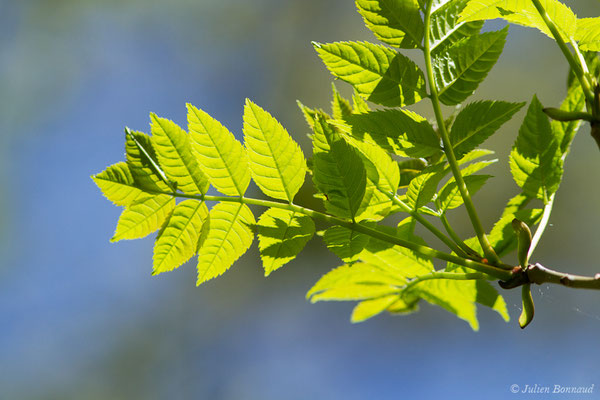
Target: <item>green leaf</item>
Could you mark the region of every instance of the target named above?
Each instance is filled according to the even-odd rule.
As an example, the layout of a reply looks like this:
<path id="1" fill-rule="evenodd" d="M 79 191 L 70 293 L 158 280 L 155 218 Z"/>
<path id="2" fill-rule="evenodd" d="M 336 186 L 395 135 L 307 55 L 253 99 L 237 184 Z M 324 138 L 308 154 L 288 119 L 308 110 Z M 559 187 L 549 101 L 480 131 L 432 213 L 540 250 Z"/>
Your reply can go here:
<path id="1" fill-rule="evenodd" d="M 235 261 L 245 253 L 252 243 L 254 234 L 250 227 L 255 224 L 254 216 L 248 207 L 243 204 L 222 202 L 215 205 L 210 212 L 210 226 L 205 240 L 198 252 L 198 274 L 197 285 L 219 276 L 229 269 Z"/>
<path id="2" fill-rule="evenodd" d="M 188 194 L 204 194 L 208 189 L 209 184 L 207 178 L 201 170 L 197 162 L 192 153 L 188 135 L 177 125 L 171 121 L 166 119 L 157 117 L 155 114 L 151 114 L 151 129 L 153 136 L 153 142 L 159 163 L 168 178 L 177 184 L 177 188 Z"/>
<path id="3" fill-rule="evenodd" d="M 247 98 L 244 110 L 244 135 L 252 177 L 261 190 L 268 196 L 278 199 L 292 201 L 299 189 L 303 185 L 307 168 L 304 156 L 298 145 L 280 123 L 267 112 Z"/>
<path id="4" fill-rule="evenodd" d="M 456 181 L 452 180 L 441 189 L 438 200 L 440 205 L 438 209 L 439 212 L 444 213 L 448 210 L 457 208 L 463 204 L 464 202 L 457 185 Z M 464 180 L 470 195 L 474 195 L 486 182 L 491 176 L 489 175 L 472 175 L 468 176 L 464 176 Z"/>
<path id="5" fill-rule="evenodd" d="M 427 166 L 426 162 L 421 159 L 410 159 L 398 162 L 399 166 L 400 178 L 399 187 L 407 187 L 414 178 L 420 174 L 423 169 Z"/>
<path id="6" fill-rule="evenodd" d="M 399 48 L 411 49 L 421 47 L 423 35 L 423 22 L 420 15 L 419 6 L 416 0 L 356 0 L 356 5 L 360 14 L 362 15 L 368 28 L 373 32 L 378 39 L 392 46 Z"/>
<path id="7" fill-rule="evenodd" d="M 406 293 L 402 293 L 400 297 L 385 310 L 394 315 L 404 315 L 409 314 L 415 312 L 419 310 L 418 303 L 420 298 Z"/>
<path id="8" fill-rule="evenodd" d="M 314 163 L 313 180 L 318 190 L 326 196 L 325 207 L 331 213 L 339 217 L 354 219 L 358 214 L 365 193 L 366 183 L 366 171 L 358 151 L 349 145 L 334 132 L 323 119 L 318 119 L 316 123 L 324 133 L 330 150 L 316 152 L 313 157 Z"/>
<path id="9" fill-rule="evenodd" d="M 343 260 L 344 262 L 349 263 L 356 261 L 359 255 L 369 241 L 369 236 L 344 227 L 335 225 L 328 228 L 325 232 L 323 238 L 326 244 L 327 248 Z"/>
<path id="10" fill-rule="evenodd" d="M 542 105 L 534 95 L 510 155 L 510 166 L 513 177 L 518 184 L 528 196 L 541 199 L 545 203 L 549 202 L 549 197 L 557 190 L 561 180 L 563 169 L 563 164 L 558 139 L 552 130 L 549 120 L 542 110 Z"/>
<path id="11" fill-rule="evenodd" d="M 162 229 L 157 237 L 154 248 L 153 267 L 153 275 L 172 270 L 189 260 L 196 252 L 197 247 L 202 231 L 203 225 L 208 216 L 208 210 L 204 202 L 193 200 L 185 200 L 177 205 L 173 210 L 166 226 Z"/>
<path id="12" fill-rule="evenodd" d="M 525 209 L 515 210 L 511 212 L 507 208 L 499 221 L 494 226 L 488 238 L 499 256 L 502 256 L 510 252 L 516 248 L 517 244 L 517 238 L 512 229 L 511 221 L 516 218 L 526 223 L 530 226 L 536 225 L 541 219 L 543 211 L 542 209 Z"/>
<path id="13" fill-rule="evenodd" d="M 479 323 L 477 319 L 477 314 L 475 301 L 477 294 L 474 282 L 443 279 L 436 279 L 423 282 L 415 286 L 412 292 L 432 304 L 440 306 L 444 308 L 458 317 L 468 322 L 472 329 L 476 332 L 479 328 Z"/>
<path id="14" fill-rule="evenodd" d="M 595 18 L 582 18 L 577 20 L 576 30 L 574 38 L 579 42 L 580 49 L 584 51 L 593 51 L 595 52 L 600 51 L 600 16 Z"/>
<path id="15" fill-rule="evenodd" d="M 481 144 L 487 139 L 525 105 L 525 103 L 512 103 L 500 101 L 478 101 L 467 105 L 458 115 L 454 121 L 450 135 L 450 140 L 454 149 L 456 156 L 460 157 L 464 154 L 472 150 Z"/>
<path id="16" fill-rule="evenodd" d="M 412 208 L 416 210 L 431 201 L 437 190 L 437 187 L 442 178 L 446 175 L 447 171 L 444 164 L 440 163 L 426 168 L 419 175 L 412 179 L 408 187 L 406 195 L 407 204 Z"/>
<path id="17" fill-rule="evenodd" d="M 334 83 L 332 83 L 332 92 L 333 96 L 332 103 L 332 115 L 334 119 L 338 119 L 342 120 L 353 114 L 352 107 L 347 100 L 343 98 L 337 90 Z"/>
<path id="18" fill-rule="evenodd" d="M 367 174 L 367 185 L 365 194 L 361 207 L 365 210 L 358 216 L 362 219 L 380 220 L 389 214 L 394 206 L 388 194 L 396 193 L 399 184 L 400 176 L 398 164 L 392 159 L 388 153 L 379 146 L 358 140 L 351 136 L 343 135 L 344 139 L 359 151 Z"/>
<path id="19" fill-rule="evenodd" d="M 125 239 L 134 239 L 141 238 L 161 228 L 175 207 L 175 200 L 171 195 L 154 195 L 143 196 L 132 203 L 123 211 L 119 219 L 116 230 L 111 242 L 115 242 Z"/>
<path id="20" fill-rule="evenodd" d="M 386 295 L 400 292 L 399 288 L 405 285 L 406 281 L 394 271 L 382 266 L 363 263 L 357 263 L 352 265 L 345 265 L 334 269 L 326 274 L 308 291 L 307 296 L 313 303 L 319 301 L 342 300 L 361 300 L 380 297 Z"/>
<path id="21" fill-rule="evenodd" d="M 395 270 L 397 275 L 407 278 L 412 278 L 416 276 L 428 273 L 433 270 L 433 266 L 432 261 L 421 256 L 406 248 L 388 243 L 378 239 L 371 238 L 363 251 L 359 254 L 359 259 L 365 262 L 380 266 L 387 268 L 391 271 Z M 377 226 L 376 229 L 384 233 L 404 239 L 421 245 L 425 245 L 424 241 L 420 238 L 412 233 L 411 220 L 407 219 L 396 228 L 385 226 Z"/>
<path id="22" fill-rule="evenodd" d="M 442 52 L 433 57 L 432 64 L 435 82 L 441 102 L 447 105 L 454 105 L 460 103 L 470 96 L 484 79 L 495 64 L 503 50 L 508 28 L 499 31 L 489 32 L 479 35 L 463 38 Z"/>
<path id="23" fill-rule="evenodd" d="M 387 47 L 364 42 L 338 42 L 327 44 L 313 43 L 319 55 L 333 75 L 351 84 L 362 96 L 375 103 L 391 107 L 400 107 L 416 103 L 426 96 L 426 85 L 423 73 L 410 59 Z"/>
<path id="24" fill-rule="evenodd" d="M 553 36 L 535 7 L 531 0 L 471 0 L 461 14 L 460 20 L 465 22 L 470 21 L 495 19 L 502 18 L 509 22 L 538 29 L 545 34 L 552 38 Z M 555 0 L 539 0 L 548 15 L 557 27 L 563 38 L 567 41 L 575 35 L 578 22 L 575 14 L 565 5 L 559 1 Z"/>
<path id="25" fill-rule="evenodd" d="M 415 113 L 407 110 L 384 110 L 352 115 L 346 119 L 347 126 L 339 125 L 340 129 L 347 132 L 357 140 L 379 146 L 385 150 L 400 156 L 416 158 L 427 157 L 440 152 L 441 148 L 440 141 L 432 127 L 426 119 Z"/>
<path id="26" fill-rule="evenodd" d="M 366 113 L 370 111 L 370 108 L 366 101 L 360 95 L 356 89 L 354 89 L 354 92 L 352 97 L 353 103 L 353 113 L 358 114 Z"/>
<path id="27" fill-rule="evenodd" d="M 314 234 L 315 230 L 315 225 L 311 218 L 305 215 L 277 208 L 271 208 L 262 214 L 258 221 L 258 232 L 259 248 L 262 261 L 266 276 L 295 258 Z"/>
<path id="28" fill-rule="evenodd" d="M 138 188 L 129 168 L 125 162 L 120 162 L 108 167 L 100 173 L 92 176 L 92 179 L 101 190 L 105 197 L 116 205 L 121 206 L 126 206 L 132 203 L 141 196 L 146 196 L 145 192 Z"/>
<path id="29" fill-rule="evenodd" d="M 223 194 L 233 196 L 243 196 L 250 182 L 250 174 L 246 152 L 242 144 L 236 140 L 233 134 L 219 122 L 206 113 L 190 104 L 187 104 L 188 112 L 188 126 L 192 149 L 199 164 L 213 186 Z"/>
<path id="30" fill-rule="evenodd" d="M 454 0 L 447 1 L 432 10 L 430 22 L 430 46 L 431 54 L 434 56 L 462 38 L 477 35 L 480 31 L 483 25 L 483 21 L 467 22 L 462 22 L 458 21 L 460 12 L 465 8 L 468 0 Z"/>
<path id="31" fill-rule="evenodd" d="M 156 163 L 158 159 L 154 150 L 153 139 L 152 137 L 141 132 L 132 132 L 127 130 L 125 137 L 126 141 L 125 146 L 127 163 L 135 182 L 140 188 L 151 191 L 156 191 L 173 192 L 166 181 L 166 177 L 162 171 L 158 169 Z"/>
<path id="32" fill-rule="evenodd" d="M 313 130 L 315 117 L 318 111 L 318 110 L 308 107 L 302 103 L 298 100 L 297 99 L 297 104 L 300 109 L 301 110 L 306 121 L 310 128 Z"/>
<path id="33" fill-rule="evenodd" d="M 389 307 L 400 299 L 399 295 L 394 294 L 392 295 L 385 296 L 374 299 L 362 301 L 356 305 L 352 312 L 351 318 L 351 322 L 354 323 L 362 322 L 375 316 L 386 310 Z"/>
<path id="34" fill-rule="evenodd" d="M 508 201 L 501 217 L 495 224 L 493 228 L 488 235 L 488 238 L 498 256 L 504 257 L 516 248 L 517 244 L 517 239 L 511 224 L 512 220 L 516 218 L 531 226 L 538 224 L 541 218 L 543 211 L 542 209 L 527 209 L 525 208 L 532 199 L 523 194 L 519 194 Z M 477 238 L 473 237 L 465 241 L 466 244 L 477 252 L 481 252 L 481 247 Z M 461 269 L 462 267 L 449 263 L 455 268 Z"/>
<path id="35" fill-rule="evenodd" d="M 572 142 L 577 132 L 582 124 L 582 120 L 568 121 L 564 122 L 553 120 L 551 123 L 551 127 L 553 132 L 560 144 L 560 151 L 563 156 L 569 151 Z M 574 112 L 584 111 L 585 105 L 585 96 L 581 86 L 577 84 L 569 87 L 566 97 L 562 103 L 560 109 L 565 111 Z"/>

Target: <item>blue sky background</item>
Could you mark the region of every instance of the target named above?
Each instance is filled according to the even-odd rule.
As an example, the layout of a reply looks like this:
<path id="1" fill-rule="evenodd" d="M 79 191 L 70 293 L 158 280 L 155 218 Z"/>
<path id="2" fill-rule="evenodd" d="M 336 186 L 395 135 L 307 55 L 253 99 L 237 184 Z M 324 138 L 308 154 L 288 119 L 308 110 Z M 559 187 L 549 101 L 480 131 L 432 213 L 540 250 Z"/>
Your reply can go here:
<path id="1" fill-rule="evenodd" d="M 315 55 L 309 41 L 373 40 L 349 1 L 199 0 L 143 1 L 3 0 L 0 4 L 0 177 L 3 189 L 0 204 L 0 399 L 360 399 L 443 398 L 472 399 L 540 398 L 536 395 L 510 394 L 510 385 L 596 385 L 592 398 L 600 397 L 597 336 L 600 329 L 600 294 L 546 286 L 535 288 L 536 319 L 524 332 L 518 328 L 519 292 L 506 292 L 512 320 L 508 325 L 488 310 L 480 309 L 481 330 L 474 334 L 467 324 L 442 310 L 423 304 L 421 313 L 405 317 L 379 316 L 364 324 L 350 325 L 351 304 L 307 304 L 303 295 L 319 277 L 339 262 L 314 239 L 295 262 L 264 280 L 256 245 L 225 275 L 196 289 L 193 263 L 157 277 L 151 277 L 152 238 L 109 244 L 120 210 L 103 198 L 89 176 L 124 158 L 123 127 L 147 131 L 151 111 L 185 125 L 186 101 L 204 109 L 240 136 L 243 101 L 247 96 L 276 116 L 309 153 L 305 124 L 295 102 L 328 108 L 331 77 Z M 569 272 L 592 274 L 599 271 L 597 252 L 600 154 L 585 128 L 576 139 L 548 231 L 534 260 Z M 533 30 L 511 27 L 506 52 L 475 96 L 527 102 L 536 92 L 545 106 L 557 105 L 564 94 L 565 64 L 553 42 Z M 486 226 L 491 226 L 517 188 L 510 178 L 506 158 L 524 112 L 487 143 L 501 159 L 491 172 L 496 178 L 475 197 Z M 580 16 L 600 15 L 600 2 L 569 2 Z M 460 212 L 452 219 L 464 236 L 472 235 Z M 313 203 L 308 191 L 302 191 L 299 203 Z M 348 94 L 348 88 L 340 81 L 338 88 Z M 415 109 L 429 116 L 426 106 Z"/>

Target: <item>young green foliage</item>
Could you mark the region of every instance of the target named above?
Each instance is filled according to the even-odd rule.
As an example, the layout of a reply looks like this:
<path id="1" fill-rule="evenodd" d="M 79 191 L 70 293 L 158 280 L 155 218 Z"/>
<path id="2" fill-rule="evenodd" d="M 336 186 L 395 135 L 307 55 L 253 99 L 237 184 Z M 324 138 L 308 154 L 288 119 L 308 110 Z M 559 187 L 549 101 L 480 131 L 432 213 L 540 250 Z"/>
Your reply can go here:
<path id="1" fill-rule="evenodd" d="M 139 238 L 158 230 L 154 247 L 153 274 L 174 270 L 197 254 L 197 285 L 223 274 L 251 247 L 256 233 L 265 277 L 295 259 L 316 232 L 315 221 L 325 225 L 319 232 L 326 247 L 346 263 L 327 272 L 306 294 L 311 302 L 335 300 L 357 301 L 350 321 L 361 322 L 384 312 L 403 315 L 417 311 L 421 300 L 442 307 L 467 322 L 473 330 L 478 330 L 477 304 L 489 307 L 508 322 L 507 304 L 489 280 L 499 278 L 503 287 L 522 285 L 524 311 L 518 322 L 522 328 L 531 322 L 533 313 L 530 284 L 541 280 L 527 277 L 529 259 L 547 224 L 563 172 L 563 163 L 583 118 L 597 128 L 600 117 L 599 95 L 590 94 L 592 83 L 596 84 L 600 62 L 595 54 L 578 51 L 600 51 L 600 25 L 598 17 L 580 19 L 558 0 L 356 0 L 356 6 L 367 27 L 386 45 L 363 42 L 312 43 L 330 73 L 353 86 L 352 100 L 345 99 L 333 85 L 330 115 L 297 102 L 312 132 L 312 158 L 308 161 L 290 134 L 271 114 L 248 99 L 243 112 L 243 144 L 215 118 L 188 103 L 187 132 L 172 121 L 151 114 L 151 136 L 126 129 L 125 144 L 126 162 L 120 162 L 91 177 L 107 198 L 116 205 L 124 208 L 111 241 Z M 509 200 L 498 221 L 489 232 L 480 222 L 472 198 L 492 176 L 476 173 L 498 160 L 481 159 L 494 152 L 478 148 L 522 108 L 525 103 L 483 99 L 457 107 L 451 117 L 444 117 L 441 104 L 458 105 L 470 97 L 494 67 L 504 47 L 509 28 L 480 34 L 484 20 L 497 18 L 535 28 L 556 39 L 571 66 L 567 95 L 560 108 L 545 109 L 535 95 L 530 103 L 510 155 L 510 170 L 522 192 Z M 447 214 L 464 205 L 476 236 L 463 241 L 450 225 Z M 313 209 L 293 203 L 309 171 L 316 197 L 323 200 L 323 208 Z M 553 272 L 544 276 L 543 282 L 593 285 L 598 280 Z M 449 253 L 434 249 L 415 233 L 415 224 L 422 225 L 449 249 Z M 404 108 L 427 97 L 431 100 L 435 122 Z M 396 49 L 415 49 L 424 55 L 424 70 Z M 246 193 L 251 179 L 269 199 L 253 198 Z M 518 266 L 500 261 L 519 244 Z M 266 207 L 256 223 L 251 207 Z M 396 226 L 390 225 L 399 212 L 405 218 Z M 436 269 L 434 259 L 446 261 L 446 268 Z M 527 206 L 540 200 L 545 204 L 543 209 Z M 539 225 L 533 238 L 527 227 Z M 573 46 L 575 54 L 565 50 L 567 42 Z M 513 231 L 513 221 L 518 221 L 518 234 Z M 385 107 L 372 110 L 369 102 Z M 221 194 L 211 195 L 210 186 Z"/>

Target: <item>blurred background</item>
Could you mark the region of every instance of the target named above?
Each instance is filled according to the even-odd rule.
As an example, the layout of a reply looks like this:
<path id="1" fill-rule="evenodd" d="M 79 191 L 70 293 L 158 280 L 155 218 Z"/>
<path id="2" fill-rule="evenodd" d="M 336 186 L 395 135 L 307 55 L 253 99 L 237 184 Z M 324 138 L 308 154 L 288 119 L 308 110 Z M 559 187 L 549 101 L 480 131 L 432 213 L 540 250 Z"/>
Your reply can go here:
<path id="1" fill-rule="evenodd" d="M 373 40 L 350 1 L 277 0 L 0 0 L 0 185 L 0 333 L 0 399 L 368 399 L 540 397 L 510 394 L 510 385 L 572 386 L 595 385 L 593 397 L 600 397 L 599 361 L 600 293 L 545 286 L 535 287 L 536 319 L 524 332 L 516 324 L 520 309 L 519 291 L 505 292 L 512 319 L 508 325 L 488 309 L 480 309 L 481 330 L 475 334 L 466 323 L 441 309 L 422 304 L 420 313 L 402 318 L 383 315 L 356 326 L 348 321 L 352 303 L 307 303 L 303 295 L 322 274 L 339 262 L 314 238 L 298 259 L 264 280 L 256 245 L 223 276 L 196 288 L 193 262 L 167 274 L 151 277 L 152 238 L 109 244 L 120 210 L 103 198 L 89 176 L 124 158 L 123 127 L 149 131 L 149 111 L 185 125 L 187 101 L 205 110 L 239 136 L 241 132 L 243 103 L 246 96 L 273 113 L 310 154 L 304 121 L 295 102 L 329 109 L 331 77 L 316 55 L 309 41 Z M 535 260 L 564 271 L 588 274 L 598 272 L 600 153 L 586 128 L 576 137 L 549 229 L 536 253 Z M 505 52 L 475 97 L 528 102 L 536 92 L 545 106 L 557 106 L 565 93 L 566 64 L 554 43 L 536 31 L 512 26 Z M 486 226 L 491 228 L 506 200 L 518 191 L 508 172 L 507 156 L 522 118 L 523 111 L 485 146 L 496 150 L 500 161 L 491 172 L 495 180 L 474 197 Z M 599 1 L 568 1 L 579 16 L 599 16 Z M 464 215 L 459 212 L 451 219 L 465 237 L 472 235 Z M 309 190 L 303 190 L 297 202 L 313 205 Z M 338 88 L 348 95 L 348 86 L 339 81 Z M 430 117 L 427 107 L 416 108 Z M 502 26 L 494 21 L 486 29 Z"/>

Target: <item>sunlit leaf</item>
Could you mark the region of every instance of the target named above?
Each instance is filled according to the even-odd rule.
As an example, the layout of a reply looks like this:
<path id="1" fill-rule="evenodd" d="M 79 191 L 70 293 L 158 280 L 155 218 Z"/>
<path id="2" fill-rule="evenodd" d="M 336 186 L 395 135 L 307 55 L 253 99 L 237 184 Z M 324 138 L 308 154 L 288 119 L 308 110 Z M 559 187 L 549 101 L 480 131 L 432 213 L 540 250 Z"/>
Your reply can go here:
<path id="1" fill-rule="evenodd" d="M 323 239 L 329 250 L 330 250 L 344 261 L 344 262 L 349 263 L 356 261 L 358 257 L 369 241 L 369 236 L 341 226 L 334 225 L 326 230 L 324 234 Z"/>
<path id="2" fill-rule="evenodd" d="M 249 164 L 253 179 L 263 192 L 267 195 L 277 199 L 292 201 L 294 197 L 304 182 L 307 168 L 304 156 L 298 145 L 280 123 L 267 112 L 254 103 L 247 99 L 244 109 L 244 132 L 245 144 L 248 151 Z"/>
<path id="3" fill-rule="evenodd" d="M 157 274 L 175 269 L 187 261 L 195 254 L 202 231 L 203 225 L 208 216 L 208 210 L 204 202 L 193 200 L 185 200 L 177 205 L 173 210 L 167 222 L 166 226 L 162 229 L 157 237 L 154 248 L 153 265 L 153 274 Z"/>
<path id="4" fill-rule="evenodd" d="M 459 14 L 466 6 L 468 0 L 453 0 L 447 1 L 432 8 L 430 27 L 430 47 L 432 55 L 435 55 L 462 38 L 472 36 L 478 34 L 483 25 L 483 21 L 465 22 L 459 21 Z"/>
<path id="5" fill-rule="evenodd" d="M 518 185 L 523 189 L 524 193 L 531 197 L 538 198 L 547 203 L 551 194 L 557 190 L 561 180 L 563 169 L 563 161 L 557 136 L 552 129 L 548 118 L 542 110 L 542 105 L 534 95 L 510 155 L 510 166 L 513 177 Z"/>
<path id="6" fill-rule="evenodd" d="M 160 194 L 162 195 L 151 195 L 143 196 L 127 206 L 120 216 L 115 233 L 110 242 L 114 242 L 125 239 L 134 239 L 144 237 L 162 227 L 175 206 L 175 200 L 172 196 Z"/>
<path id="7" fill-rule="evenodd" d="M 305 215 L 277 208 L 270 208 L 260 216 L 257 226 L 258 232 L 259 248 L 262 261 L 266 276 L 295 258 L 314 234 L 315 230 L 315 225 L 311 218 Z"/>
<path id="8" fill-rule="evenodd" d="M 419 6 L 416 0 L 356 0 L 356 4 L 359 12 L 362 15 L 367 26 L 375 35 L 380 40 L 394 47 L 410 49 L 420 47 L 423 36 L 423 23 L 419 11 Z"/>
<path id="9" fill-rule="evenodd" d="M 157 117 L 155 114 L 151 114 L 151 118 L 152 122 L 151 127 L 153 138 L 153 143 L 159 163 L 167 177 L 177 184 L 177 188 L 188 194 L 202 194 L 207 192 L 209 186 L 207 177 L 205 176 L 192 153 L 190 142 L 187 133 L 174 123 L 166 119 Z"/>
<path id="10" fill-rule="evenodd" d="M 198 273 L 197 285 L 219 276 L 229 269 L 234 262 L 245 253 L 252 243 L 254 235 L 251 228 L 255 223 L 254 217 L 248 206 L 243 204 L 222 202 L 215 205 L 210 211 L 210 227 L 207 236 L 198 252 L 198 263 L 197 267 Z"/>
<path id="11" fill-rule="evenodd" d="M 484 79 L 495 64 L 503 50 L 508 28 L 499 31 L 483 33 L 484 34 L 463 38 L 435 56 L 432 61 L 435 81 L 438 91 L 440 101 L 447 105 L 454 105 L 460 103 L 470 96 Z"/>
<path id="12" fill-rule="evenodd" d="M 577 20 L 577 27 L 574 38 L 579 42 L 580 49 L 584 51 L 600 51 L 600 17 L 593 18 L 582 18 Z"/>
<path id="13" fill-rule="evenodd" d="M 216 120 L 206 113 L 190 104 L 187 104 L 188 112 L 188 126 L 191 145 L 197 160 L 212 185 L 223 194 L 234 196 L 243 196 L 250 181 L 250 173 L 245 149 L 241 143 L 235 139 L 234 135 Z"/>
<path id="14" fill-rule="evenodd" d="M 466 7 L 461 14 L 461 21 L 466 21 L 487 20 L 491 19 L 502 18 L 509 22 L 529 27 L 536 28 L 550 37 L 553 37 L 549 29 L 531 0 L 470 0 Z M 572 37 L 574 37 L 579 22 L 576 16 L 569 7 L 557 0 L 539 0 L 548 15 L 557 27 L 563 38 L 568 41 Z"/>
<path id="15" fill-rule="evenodd" d="M 423 73 L 415 63 L 405 56 L 387 47 L 366 42 L 338 42 L 327 44 L 314 43 L 315 48 L 323 61 L 333 75 L 351 84 L 362 96 L 375 103 L 391 107 L 404 106 L 416 103 L 426 96 L 426 85 Z"/>
<path id="16" fill-rule="evenodd" d="M 329 151 L 319 151 L 313 155 L 314 163 L 313 180 L 318 190 L 326 196 L 325 206 L 328 211 L 339 217 L 354 218 L 358 213 L 365 193 L 366 183 L 366 171 L 358 151 L 349 145 L 334 132 L 322 118 L 315 122 L 323 131 L 329 147 Z"/>
<path id="17" fill-rule="evenodd" d="M 116 205 L 122 206 L 126 206 L 145 194 L 142 190 L 138 188 L 128 166 L 125 162 L 120 162 L 108 167 L 100 173 L 92 176 L 92 178 L 96 184 L 101 190 L 105 197 Z"/>
<path id="18" fill-rule="evenodd" d="M 459 157 L 475 148 L 481 144 L 493 134 L 518 111 L 526 104 L 524 103 L 512 103 L 500 101 L 480 101 L 471 103 L 461 110 L 454 121 L 450 135 L 450 139 L 456 155 Z"/>
<path id="19" fill-rule="evenodd" d="M 351 322 L 354 323 L 362 322 L 379 314 L 384 311 L 389 307 L 400 299 L 400 295 L 394 294 L 393 295 L 383 296 L 375 299 L 367 300 L 362 301 L 356 305 L 352 312 L 351 318 Z"/>

